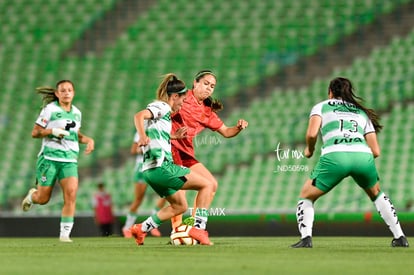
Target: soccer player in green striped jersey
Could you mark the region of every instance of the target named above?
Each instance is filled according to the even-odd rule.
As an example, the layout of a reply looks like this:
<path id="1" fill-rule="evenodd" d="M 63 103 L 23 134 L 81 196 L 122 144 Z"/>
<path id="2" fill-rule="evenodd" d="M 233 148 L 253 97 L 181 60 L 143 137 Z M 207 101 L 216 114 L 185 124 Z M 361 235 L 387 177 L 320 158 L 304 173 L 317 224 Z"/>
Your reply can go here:
<path id="1" fill-rule="evenodd" d="M 36 188 L 31 188 L 22 203 L 22 210 L 27 211 L 31 208 L 33 204 L 47 204 L 51 197 L 56 180 L 58 180 L 62 189 L 64 204 L 61 212 L 60 233 L 60 241 L 65 242 L 72 242 L 70 235 L 74 222 L 76 195 L 78 187 L 78 170 L 77 161 L 79 153 L 79 143 L 86 144 L 85 154 L 90 154 L 94 149 L 94 140 L 80 132 L 82 115 L 79 109 L 75 107 L 72 103 L 75 93 L 74 84 L 69 80 L 61 80 L 56 85 L 56 89 L 47 87 L 39 88 L 36 91 L 43 96 L 43 107 L 35 123 L 32 133 L 32 138 L 42 138 L 42 144 L 41 149 L 38 155 L 36 177 Z"/>
<path id="2" fill-rule="evenodd" d="M 391 201 L 380 188 L 378 175 L 374 159 L 380 155 L 380 147 L 377 140 L 377 134 L 382 128 L 379 122 L 379 118 L 374 110 L 366 108 L 360 103 L 362 99 L 354 94 L 354 90 L 351 82 L 348 78 L 337 77 L 330 82 L 328 92 L 328 99 L 317 104 L 312 109 L 306 135 L 306 146 L 304 154 L 309 158 L 313 155 L 319 131 L 323 142 L 320 158 L 309 178 L 305 183 L 301 190 L 296 213 L 299 231 L 301 235 L 301 240 L 291 246 L 295 248 L 312 248 L 312 229 L 314 218 L 314 203 L 317 199 L 330 191 L 346 177 L 351 176 L 355 181 L 366 193 L 373 202 L 377 210 L 393 234 L 392 247 L 409 247 L 408 242 L 403 232 L 394 207 Z"/>
<path id="3" fill-rule="evenodd" d="M 185 137 L 186 131 L 185 127 L 179 129 L 171 136 L 172 123 L 171 120 L 171 113 L 180 109 L 187 94 L 187 89 L 184 82 L 180 80 L 173 74 L 166 74 L 157 91 L 157 100 L 147 105 L 147 108 L 135 114 L 134 119 L 136 129 L 140 137 L 138 145 L 142 147 L 144 159 L 142 168 L 145 180 L 161 197 L 165 197 L 169 204 L 148 218 L 142 223 L 133 225 L 130 230 L 135 240 L 137 245 L 143 245 L 146 234 L 166 220 L 170 220 L 174 216 L 184 213 L 188 207 L 184 192 L 176 192 L 179 190 L 198 190 L 197 205 L 200 209 L 195 217 L 197 226 L 191 228 L 189 235 L 204 245 L 211 245 L 206 228 L 208 215 L 207 211 L 212 200 L 211 194 L 213 191 L 214 183 L 188 168 L 174 164 L 171 151 L 171 138 L 181 138 Z"/>

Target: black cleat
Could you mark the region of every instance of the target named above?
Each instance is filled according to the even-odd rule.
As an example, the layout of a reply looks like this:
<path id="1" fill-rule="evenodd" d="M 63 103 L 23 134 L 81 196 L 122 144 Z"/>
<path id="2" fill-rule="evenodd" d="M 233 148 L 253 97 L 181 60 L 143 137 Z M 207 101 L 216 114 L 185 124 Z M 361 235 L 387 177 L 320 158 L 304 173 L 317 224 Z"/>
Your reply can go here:
<path id="1" fill-rule="evenodd" d="M 394 238 L 391 243 L 391 246 L 394 247 L 409 247 L 409 244 L 406 237 L 404 236 L 402 236 L 397 239 Z"/>
<path id="2" fill-rule="evenodd" d="M 291 244 L 291 248 L 312 248 L 312 237 L 310 236 L 308 236 L 302 239 L 298 242 L 292 245 Z"/>

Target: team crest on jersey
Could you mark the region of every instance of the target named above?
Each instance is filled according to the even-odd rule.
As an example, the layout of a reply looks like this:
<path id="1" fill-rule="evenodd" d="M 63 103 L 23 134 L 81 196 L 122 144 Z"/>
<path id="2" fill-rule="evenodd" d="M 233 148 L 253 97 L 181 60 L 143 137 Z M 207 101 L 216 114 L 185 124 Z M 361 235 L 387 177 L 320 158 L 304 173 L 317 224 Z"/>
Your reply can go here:
<path id="1" fill-rule="evenodd" d="M 41 178 L 42 183 L 43 182 L 46 182 L 47 181 L 47 177 L 43 175 Z"/>

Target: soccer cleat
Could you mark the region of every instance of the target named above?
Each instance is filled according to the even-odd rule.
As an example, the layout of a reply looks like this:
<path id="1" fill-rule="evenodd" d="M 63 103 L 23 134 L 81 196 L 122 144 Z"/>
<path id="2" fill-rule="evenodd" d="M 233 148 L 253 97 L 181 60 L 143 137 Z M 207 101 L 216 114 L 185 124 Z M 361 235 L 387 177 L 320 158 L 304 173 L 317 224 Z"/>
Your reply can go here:
<path id="1" fill-rule="evenodd" d="M 409 247 L 409 244 L 407 238 L 404 236 L 402 236 L 396 239 L 395 238 L 392 240 L 391 245 L 393 247 Z"/>
<path id="2" fill-rule="evenodd" d="M 132 238 L 132 234 L 129 228 L 122 228 L 122 232 L 124 237 L 127 238 Z"/>
<path id="3" fill-rule="evenodd" d="M 23 211 L 27 211 L 31 208 L 33 204 L 31 200 L 31 195 L 38 190 L 34 188 L 31 188 L 26 196 L 23 200 L 21 206 Z"/>
<path id="4" fill-rule="evenodd" d="M 308 237 L 303 238 L 298 242 L 290 246 L 293 248 L 311 248 L 313 247 L 312 242 L 312 237 L 310 236 L 306 236 Z"/>
<path id="5" fill-rule="evenodd" d="M 59 240 L 61 242 L 70 243 L 74 242 L 68 237 L 60 237 Z"/>
<path id="6" fill-rule="evenodd" d="M 213 245 L 213 243 L 209 241 L 208 232 L 205 230 L 200 229 L 193 227 L 189 230 L 189 236 L 198 241 L 200 244 L 205 245 Z"/>
<path id="7" fill-rule="evenodd" d="M 142 224 L 134 224 L 130 229 L 130 231 L 132 235 L 135 239 L 136 244 L 138 245 L 142 245 L 144 244 L 144 240 L 147 234 L 147 233 L 142 231 Z"/>
<path id="8" fill-rule="evenodd" d="M 150 233 L 152 236 L 157 237 L 161 237 L 162 234 L 161 233 L 157 228 L 155 228 L 151 230 Z"/>

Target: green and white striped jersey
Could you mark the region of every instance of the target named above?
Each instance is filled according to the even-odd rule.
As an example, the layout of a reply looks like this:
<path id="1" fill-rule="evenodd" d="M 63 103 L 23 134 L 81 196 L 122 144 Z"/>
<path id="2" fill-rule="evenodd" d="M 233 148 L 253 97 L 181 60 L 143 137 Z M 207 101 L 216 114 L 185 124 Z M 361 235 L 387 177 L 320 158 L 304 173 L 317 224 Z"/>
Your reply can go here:
<path id="1" fill-rule="evenodd" d="M 71 111 L 67 112 L 61 108 L 57 101 L 54 101 L 45 106 L 41 111 L 36 121 L 36 124 L 47 129 L 56 128 L 61 128 L 67 131 L 71 134 L 60 139 L 52 135 L 43 138 L 42 145 L 39 155 L 43 154 L 46 159 L 62 162 L 77 162 L 79 153 L 78 132 L 81 126 L 81 113 L 79 109 L 72 105 Z"/>
<path id="2" fill-rule="evenodd" d="M 319 103 L 314 106 L 311 111 L 310 116 L 317 115 L 322 118 L 321 133 L 323 142 L 321 155 L 332 152 L 363 152 L 372 153 L 364 138 L 365 134 L 375 131 L 373 124 L 364 111 L 358 108 L 352 103 L 345 102 L 340 99 L 330 99 Z"/>
<path id="3" fill-rule="evenodd" d="M 171 117 L 171 108 L 166 102 L 160 101 L 155 101 L 147 105 L 147 109 L 153 114 L 153 119 L 145 120 L 144 123 L 146 135 L 150 138 L 150 143 L 143 148 L 144 156 L 143 171 L 156 167 L 160 167 L 165 160 L 169 161 L 173 161 L 172 157 L 170 135 L 172 126 Z"/>

